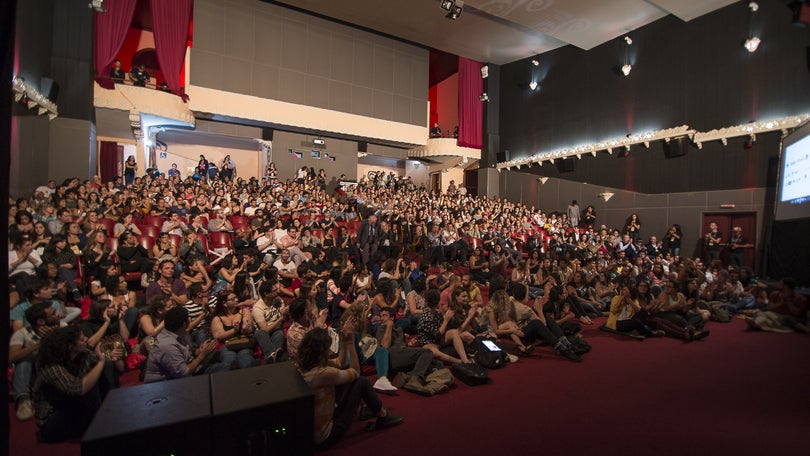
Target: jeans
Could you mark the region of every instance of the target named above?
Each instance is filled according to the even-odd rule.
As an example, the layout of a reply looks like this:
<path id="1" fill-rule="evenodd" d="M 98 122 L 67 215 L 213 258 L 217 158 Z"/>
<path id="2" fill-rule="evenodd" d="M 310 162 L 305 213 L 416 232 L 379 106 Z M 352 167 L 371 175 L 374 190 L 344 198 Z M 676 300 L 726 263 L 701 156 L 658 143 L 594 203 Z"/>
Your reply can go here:
<path id="1" fill-rule="evenodd" d="M 254 335 L 255 339 L 262 351 L 263 356 L 266 358 L 279 349 L 281 349 L 285 341 L 284 331 L 280 327 L 269 333 L 262 330 L 255 330 Z"/>
<path id="2" fill-rule="evenodd" d="M 659 312 L 657 316 L 681 327 L 686 328 L 691 327 L 699 329 L 703 329 L 703 323 L 702 314 L 695 312 L 689 312 L 682 314 L 677 312 L 667 311 L 665 312 Z"/>
<path id="3" fill-rule="evenodd" d="M 232 366 L 233 362 L 236 361 L 240 369 L 252 367 L 254 363 L 253 350 L 251 349 L 243 349 L 236 351 L 231 351 L 224 345 L 220 350 L 220 358 L 221 362 L 228 366 Z"/>
<path id="4" fill-rule="evenodd" d="M 329 446 L 338 440 L 347 432 L 351 425 L 356 419 L 361 399 L 375 414 L 378 414 L 382 408 L 382 402 L 374 391 L 370 382 L 367 377 L 361 376 L 352 382 L 341 385 L 336 385 L 335 390 L 336 406 L 333 416 L 333 425 L 332 430 L 327 440 L 318 446 L 324 448 Z"/>
<path id="5" fill-rule="evenodd" d="M 389 368 L 389 350 L 383 347 L 378 346 L 375 351 L 370 358 L 362 360 L 363 363 L 368 363 L 372 361 L 374 362 L 378 377 L 388 376 Z M 360 355 L 362 359 L 362 354 L 360 354 Z"/>
<path id="6" fill-rule="evenodd" d="M 395 348 L 389 349 L 390 365 L 391 370 L 395 372 L 407 372 L 410 370 L 410 375 L 415 375 L 424 380 L 428 370 L 433 360 L 433 353 L 428 349 L 409 347 L 403 348 Z"/>
<path id="7" fill-rule="evenodd" d="M 77 271 L 71 268 L 59 267 L 57 271 L 57 278 L 59 283 L 65 283 L 67 289 L 72 292 L 72 291 L 77 290 L 77 286 L 75 280 L 77 277 Z"/>
<path id="8" fill-rule="evenodd" d="M 12 383 L 15 401 L 18 401 L 22 399 L 29 399 L 30 397 L 33 380 L 35 357 L 34 353 L 31 353 L 25 358 L 15 363 L 12 379 Z"/>
<path id="9" fill-rule="evenodd" d="M 631 332 L 634 330 L 645 336 L 652 336 L 652 331 L 637 315 L 627 320 L 621 320 L 616 322 L 616 330 L 620 332 Z"/>
<path id="10" fill-rule="evenodd" d="M 740 312 L 746 309 L 751 309 L 755 307 L 756 303 L 754 296 L 741 296 L 736 302 L 732 303 L 735 312 Z"/>
<path id="11" fill-rule="evenodd" d="M 538 340 L 540 340 L 553 347 L 557 345 L 559 338 L 563 336 L 562 331 L 555 321 L 551 319 L 547 319 L 548 326 L 544 325 L 541 320 L 532 320 L 521 329 L 524 335 L 521 339 L 524 344 L 530 344 Z"/>
<path id="12" fill-rule="evenodd" d="M 190 334 L 191 339 L 195 347 L 199 347 L 203 342 L 212 338 L 212 335 L 209 329 L 204 327 L 196 327 Z"/>

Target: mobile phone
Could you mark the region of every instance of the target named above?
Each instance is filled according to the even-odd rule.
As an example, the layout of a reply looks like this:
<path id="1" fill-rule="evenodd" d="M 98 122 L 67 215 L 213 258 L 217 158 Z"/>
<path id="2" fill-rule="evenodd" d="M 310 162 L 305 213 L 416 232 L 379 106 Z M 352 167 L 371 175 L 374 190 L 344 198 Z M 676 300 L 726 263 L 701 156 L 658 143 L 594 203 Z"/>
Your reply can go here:
<path id="1" fill-rule="evenodd" d="M 489 340 L 482 340 L 483 345 L 490 351 L 493 352 L 502 352 L 501 348 L 496 345 L 493 341 Z"/>

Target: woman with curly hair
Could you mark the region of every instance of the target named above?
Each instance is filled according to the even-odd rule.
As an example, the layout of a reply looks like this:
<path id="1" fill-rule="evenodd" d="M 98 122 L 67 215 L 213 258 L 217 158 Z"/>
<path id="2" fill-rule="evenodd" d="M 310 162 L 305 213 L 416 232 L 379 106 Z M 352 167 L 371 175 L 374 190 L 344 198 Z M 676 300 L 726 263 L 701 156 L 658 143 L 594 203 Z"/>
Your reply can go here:
<path id="1" fill-rule="evenodd" d="M 80 437 L 88 427 L 109 387 L 106 378 L 112 367 L 112 362 L 119 362 L 122 354 L 120 349 L 113 350 L 109 355 L 102 355 L 100 343 L 92 353 L 88 348 L 87 339 L 76 325 L 56 329 L 43 338 L 37 354 L 37 376 L 32 390 L 36 423 L 45 442 L 57 442 Z"/>
<path id="2" fill-rule="evenodd" d="M 387 411 L 366 377 L 360 376 L 359 357 L 354 343 L 351 343 L 356 327 L 356 322 L 352 319 L 347 319 L 341 329 L 341 349 L 337 360 L 330 360 L 332 339 L 324 328 L 317 327 L 307 332 L 302 339 L 298 353 L 298 364 L 305 380 L 314 393 L 314 442 L 320 447 L 325 448 L 337 441 L 344 435 L 356 418 L 361 400 L 368 406 L 377 418 L 374 428 L 380 429 L 389 427 L 402 423 L 405 419 Z M 346 358 L 350 359 L 350 368 L 343 368 Z"/>

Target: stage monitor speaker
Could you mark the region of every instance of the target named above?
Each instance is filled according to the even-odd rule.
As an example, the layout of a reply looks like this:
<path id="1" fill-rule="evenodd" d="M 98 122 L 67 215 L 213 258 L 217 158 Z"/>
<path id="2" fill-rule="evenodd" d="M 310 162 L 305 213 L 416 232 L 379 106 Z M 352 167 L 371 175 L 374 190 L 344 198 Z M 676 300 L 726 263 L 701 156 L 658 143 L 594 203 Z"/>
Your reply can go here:
<path id="1" fill-rule="evenodd" d="M 58 98 L 59 90 L 59 84 L 51 78 L 42 77 L 40 82 L 40 86 L 41 92 L 46 98 L 56 104 Z"/>
<path id="2" fill-rule="evenodd" d="M 132 456 L 157 455 L 196 456 L 211 455 L 211 430 L 210 426 L 211 404 L 209 376 L 206 375 L 116 389 L 110 391 L 86 432 L 81 442 L 81 456 L 110 455 Z"/>
<path id="3" fill-rule="evenodd" d="M 367 152 L 368 144 L 367 142 L 363 141 L 359 141 L 358 144 L 358 152 L 362 152 L 365 153 Z"/>
<path id="4" fill-rule="evenodd" d="M 683 137 L 671 139 L 669 142 L 663 142 L 662 145 L 664 152 L 664 154 L 667 159 L 675 158 L 685 156 L 688 151 L 687 145 L 688 146 L 687 142 Z"/>
<path id="5" fill-rule="evenodd" d="M 262 140 L 267 141 L 273 141 L 274 129 L 265 127 L 263 128 L 262 129 Z"/>
<path id="6" fill-rule="evenodd" d="M 574 158 L 567 158 L 562 160 L 558 160 L 555 164 L 559 173 L 566 173 L 575 171 L 576 167 L 576 163 Z"/>
<path id="7" fill-rule="evenodd" d="M 216 430 L 213 440 L 213 453 L 220 455 L 230 454 L 251 455 L 304 455 L 313 453 L 313 427 L 314 405 L 311 391 L 291 361 L 211 375 L 212 418 L 211 427 Z"/>

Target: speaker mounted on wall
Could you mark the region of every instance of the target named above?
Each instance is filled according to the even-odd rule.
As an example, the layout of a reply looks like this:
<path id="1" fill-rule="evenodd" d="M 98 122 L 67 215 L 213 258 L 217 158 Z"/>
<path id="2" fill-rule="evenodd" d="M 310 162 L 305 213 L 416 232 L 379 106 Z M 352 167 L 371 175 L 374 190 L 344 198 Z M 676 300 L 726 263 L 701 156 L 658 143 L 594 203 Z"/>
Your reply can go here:
<path id="1" fill-rule="evenodd" d="M 358 144 L 358 152 L 361 152 L 366 153 L 368 148 L 368 143 L 364 141 L 359 141 Z"/>
<path id="2" fill-rule="evenodd" d="M 668 159 L 674 158 L 681 157 L 686 155 L 688 151 L 687 145 L 687 141 L 682 137 L 678 138 L 674 138 L 667 142 L 663 142 L 662 145 L 665 157 Z"/>
<path id="3" fill-rule="evenodd" d="M 556 161 L 555 164 L 559 173 L 567 173 L 575 171 L 576 167 L 576 162 L 574 158 L 567 158 L 565 159 Z"/>

